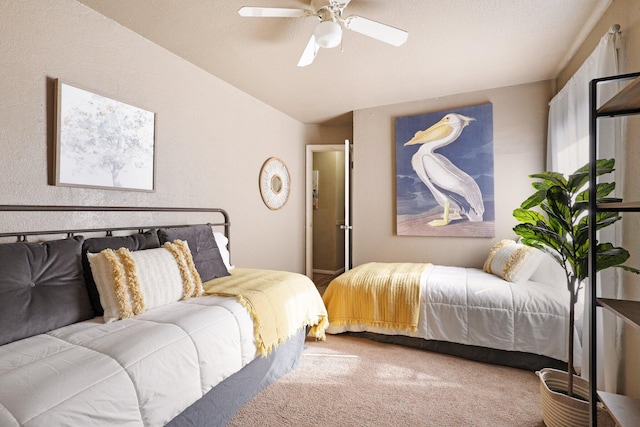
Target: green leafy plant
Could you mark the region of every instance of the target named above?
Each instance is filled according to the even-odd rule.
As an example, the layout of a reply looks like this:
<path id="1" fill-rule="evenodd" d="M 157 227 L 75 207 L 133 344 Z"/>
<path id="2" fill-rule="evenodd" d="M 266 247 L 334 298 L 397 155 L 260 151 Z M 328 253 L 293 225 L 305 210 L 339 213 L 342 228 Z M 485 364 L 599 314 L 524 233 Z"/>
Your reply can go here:
<path id="1" fill-rule="evenodd" d="M 539 180 L 532 183 L 536 192 L 523 202 L 520 207 L 514 210 L 513 215 L 520 223 L 514 227 L 515 233 L 520 236 L 523 244 L 537 248 L 551 255 L 565 271 L 570 298 L 570 310 L 568 338 L 568 395 L 573 396 L 573 379 L 574 363 L 573 332 L 575 324 L 575 304 L 584 281 L 588 276 L 589 254 L 589 187 L 589 165 L 587 164 L 567 177 L 561 173 L 547 172 L 530 175 L 530 178 Z M 637 274 L 640 270 L 622 265 L 630 256 L 628 251 L 621 247 L 616 247 L 609 243 L 594 242 L 593 248 L 596 252 L 596 272 L 612 267 L 619 267 Z M 615 182 L 598 182 L 596 188 L 596 204 L 622 202 L 622 199 L 608 197 L 615 188 Z M 621 218 L 618 212 L 600 212 L 596 216 L 596 229 L 599 230 L 612 225 Z M 599 177 L 614 172 L 615 159 L 601 159 L 596 162 L 596 175 Z"/>

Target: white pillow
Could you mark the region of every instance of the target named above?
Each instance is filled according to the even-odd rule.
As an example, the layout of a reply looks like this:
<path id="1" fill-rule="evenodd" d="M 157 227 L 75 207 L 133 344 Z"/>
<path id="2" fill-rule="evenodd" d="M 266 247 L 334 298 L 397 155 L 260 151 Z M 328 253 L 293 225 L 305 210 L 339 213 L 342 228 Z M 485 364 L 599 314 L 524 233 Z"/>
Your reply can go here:
<path id="1" fill-rule="evenodd" d="M 532 275 L 529 280 L 554 286 L 565 289 L 567 288 L 567 279 L 565 270 L 550 254 L 543 252 L 544 254 L 543 259 Z M 520 243 L 522 238 L 520 238 L 516 243 Z"/>
<path id="2" fill-rule="evenodd" d="M 177 240 L 172 243 L 167 242 L 162 248 L 144 250 L 132 252 L 125 248 L 116 250 L 106 249 L 98 253 L 87 253 L 88 258 L 104 312 L 104 321 L 109 322 L 139 314 L 147 310 L 179 300 L 201 295 L 203 291 L 202 284 L 186 242 Z"/>
<path id="3" fill-rule="evenodd" d="M 567 279 L 565 270 L 563 268 L 551 255 L 545 253 L 542 261 L 530 278 L 530 280 L 551 285 L 555 287 L 566 289 L 567 287 Z"/>
<path id="4" fill-rule="evenodd" d="M 228 271 L 236 267 L 230 264 L 230 255 L 227 244 L 228 244 L 228 238 L 223 234 L 219 232 L 214 232 L 214 237 L 219 250 L 223 261 Z"/>
<path id="5" fill-rule="evenodd" d="M 507 281 L 517 283 L 528 281 L 543 260 L 546 254 L 538 249 L 512 241 L 500 241 L 493 247 L 485 264 L 485 271 L 498 276 Z"/>

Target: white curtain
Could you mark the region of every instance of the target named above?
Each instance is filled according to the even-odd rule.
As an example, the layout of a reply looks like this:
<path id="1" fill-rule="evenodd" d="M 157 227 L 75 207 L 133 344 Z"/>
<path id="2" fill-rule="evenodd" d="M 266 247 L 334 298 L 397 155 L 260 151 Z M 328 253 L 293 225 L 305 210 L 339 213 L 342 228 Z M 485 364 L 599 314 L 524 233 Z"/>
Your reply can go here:
<path id="1" fill-rule="evenodd" d="M 589 159 L 589 84 L 592 79 L 619 74 L 616 46 L 616 32 L 611 31 L 602 38 L 594 51 L 550 103 L 547 154 L 547 170 L 569 174 L 587 163 Z M 617 387 L 617 372 L 621 353 L 619 344 L 621 329 L 615 317 L 603 313 L 598 309 L 597 353 L 598 371 L 597 383 L 599 389 L 615 392 Z M 616 162 L 616 170 L 613 177 L 617 186 L 615 192 L 619 197 L 623 194 L 622 187 L 624 172 L 624 147 L 622 135 L 623 118 L 601 119 L 598 123 L 598 158 L 614 158 Z M 614 268 L 603 271 L 600 275 L 598 295 L 610 297 L 618 296 L 620 285 L 620 271 Z M 588 319 L 589 292 L 585 292 L 585 297 L 582 348 L 582 376 L 588 377 L 589 352 Z M 600 232 L 599 239 L 621 245 L 622 235 L 621 224 L 618 224 Z M 603 102 L 609 99 L 618 89 L 616 84 L 605 84 L 599 94 L 599 100 Z"/>

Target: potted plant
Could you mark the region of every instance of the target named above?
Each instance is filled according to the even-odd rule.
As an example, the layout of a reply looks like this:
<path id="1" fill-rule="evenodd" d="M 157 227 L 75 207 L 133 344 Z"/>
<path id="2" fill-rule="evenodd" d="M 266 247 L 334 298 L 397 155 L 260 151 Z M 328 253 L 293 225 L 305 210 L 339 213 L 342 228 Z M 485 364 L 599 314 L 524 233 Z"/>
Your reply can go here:
<path id="1" fill-rule="evenodd" d="M 552 392 L 564 394 L 566 399 L 582 401 L 584 405 L 572 401 L 569 410 L 574 412 L 571 416 L 574 423 L 576 404 L 583 407 L 588 425 L 588 391 L 584 380 L 573 375 L 574 369 L 573 333 L 575 322 L 575 304 L 584 281 L 588 275 L 589 251 L 589 228 L 588 219 L 589 197 L 588 180 L 589 165 L 587 164 L 568 176 L 554 172 L 546 172 L 530 175 L 531 179 L 537 179 L 532 184 L 536 192 L 522 203 L 520 207 L 514 210 L 513 215 L 520 223 L 514 227 L 515 233 L 520 236 L 523 244 L 537 248 L 552 256 L 564 270 L 569 294 L 568 367 L 565 381 L 558 380 L 557 375 L 552 379 L 553 385 L 548 387 Z M 594 242 L 591 247 L 597 253 L 596 272 L 612 267 L 619 267 L 635 273 L 640 273 L 637 269 L 622 265 L 629 257 L 629 252 L 621 247 L 616 247 L 610 243 Z M 615 182 L 598 182 L 596 188 L 597 204 L 618 202 L 622 199 L 606 197 L 615 189 Z M 621 218 L 617 212 L 599 212 L 596 218 L 596 229 L 599 230 L 612 225 Z M 596 161 L 597 177 L 613 172 L 615 164 L 614 159 L 601 159 Z M 548 420 L 545 414 L 545 400 L 543 395 L 543 415 L 547 425 L 554 424 L 553 420 Z M 573 391 L 575 381 L 580 381 L 577 390 Z M 540 375 L 541 381 L 545 381 L 545 376 Z"/>

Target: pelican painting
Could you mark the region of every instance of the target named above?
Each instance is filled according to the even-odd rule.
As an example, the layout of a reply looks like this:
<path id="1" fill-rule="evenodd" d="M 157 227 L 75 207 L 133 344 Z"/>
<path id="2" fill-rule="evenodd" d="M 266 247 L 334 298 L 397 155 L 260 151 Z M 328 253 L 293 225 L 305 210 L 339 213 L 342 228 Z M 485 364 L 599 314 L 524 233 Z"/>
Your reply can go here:
<path id="1" fill-rule="evenodd" d="M 445 156 L 433 151 L 456 141 L 468 123 L 476 119 L 455 113 L 451 113 L 446 115 L 438 122 L 425 130 L 419 131 L 404 146 L 423 144 L 413 156 L 411 162 L 413 168 L 422 181 L 432 193 L 438 204 L 444 208 L 442 220 L 433 220 L 429 224 L 433 226 L 443 226 L 448 224 L 453 220 L 462 219 L 461 213 L 471 221 L 483 221 L 484 205 L 480 188 L 472 177 L 457 167 Z"/>
<path id="2" fill-rule="evenodd" d="M 421 115 L 396 118 L 396 162 L 398 235 L 416 235 L 490 237 L 494 235 L 493 167 L 492 104 L 478 106 Z"/>

